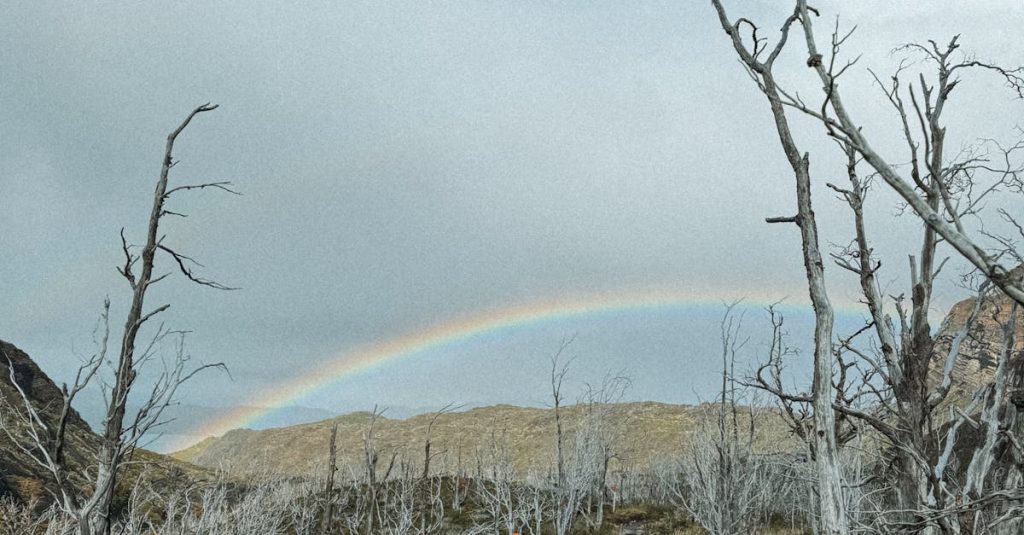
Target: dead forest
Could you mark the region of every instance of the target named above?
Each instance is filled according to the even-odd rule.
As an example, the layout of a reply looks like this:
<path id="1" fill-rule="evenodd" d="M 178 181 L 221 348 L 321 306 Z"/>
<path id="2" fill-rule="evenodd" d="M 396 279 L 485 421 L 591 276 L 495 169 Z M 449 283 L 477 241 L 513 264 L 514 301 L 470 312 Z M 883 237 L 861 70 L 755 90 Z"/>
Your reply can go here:
<path id="1" fill-rule="evenodd" d="M 888 107 L 874 111 L 897 129 L 880 136 L 856 111 L 865 108 L 845 93 L 846 80 L 861 69 L 854 28 L 800 0 L 781 21 L 745 18 L 743 2 L 712 0 L 702 14 L 716 19 L 721 32 L 707 38 L 730 50 L 750 81 L 743 93 L 764 108 L 757 121 L 771 122 L 776 138 L 736 142 L 771 145 L 792 173 L 776 181 L 791 194 L 791 210 L 764 219 L 783 239 L 798 243 L 814 322 L 812 340 L 792 341 L 785 314 L 776 306 L 745 316 L 739 303 L 723 306 L 713 361 L 720 371 L 717 396 L 693 407 L 691 424 L 674 450 L 639 463 L 630 445 L 645 439 L 616 411 L 630 387 L 630 377 L 613 373 L 579 391 L 565 387 L 578 365 L 571 336 L 550 352 L 545 417 L 543 455 L 524 461 L 517 452 L 516 429 L 495 428 L 469 448 L 437 435 L 435 423 L 462 410 L 454 402 L 432 414 L 423 432 L 399 449 L 380 443 L 383 408 L 366 415 L 357 432 L 359 449 L 353 456 L 338 452 L 339 425 L 322 434 L 317 464 L 302 474 L 198 466 L 145 451 L 146 438 L 159 433 L 181 386 L 199 374 L 223 373 L 221 364 L 197 364 L 187 349 L 189 335 L 160 322 L 170 304 L 155 300 L 148 291 L 168 278 L 184 278 L 198 291 L 233 292 L 232 285 L 207 278 L 209 269 L 178 248 L 164 223 L 187 216 L 190 194 L 222 194 L 225 203 L 241 193 L 230 181 L 177 182 L 178 140 L 218 117 L 213 104 L 192 108 L 167 136 L 146 222 L 129 222 L 119 235 L 121 276 L 128 316 L 111 324 L 109 300 L 99 312 L 92 350 L 70 384 L 54 385 L 10 344 L 0 344 L 0 451 L 24 467 L 23 488 L 0 492 L 0 534 L 419 534 L 509 535 L 634 534 L 1015 534 L 1024 532 L 1024 313 L 1024 130 L 956 133 L 946 123 L 950 110 L 990 105 L 958 99 L 960 87 L 978 79 L 996 79 L 1006 96 L 1024 100 L 1024 66 L 988 63 L 958 35 L 936 36 L 932 42 L 894 43 L 895 71 L 869 73 Z M 901 257 L 879 257 L 873 243 L 888 227 L 865 209 L 880 191 L 899 196 L 899 217 L 918 224 Z M 833 293 L 837 280 L 855 283 L 861 324 L 854 331 L 837 327 Z M 822 241 L 814 205 L 840 202 L 846 214 L 841 245 Z M 90 430 L 75 411 L 76 398 L 87 388 L 104 388 L 106 405 L 102 428 Z M 938 310 L 932 297 L 954 285 L 961 299 L 951 310 Z M 796 346 L 811 348 L 811 370 L 795 373 Z M 745 324 L 765 324 L 771 338 L 750 345 Z M 843 164 L 820 174 L 811 157 Z M 752 370 L 736 364 L 747 357 L 758 362 Z M 154 378 L 138 388 L 139 374 Z M 948 139 L 976 139 L 967 146 Z"/>

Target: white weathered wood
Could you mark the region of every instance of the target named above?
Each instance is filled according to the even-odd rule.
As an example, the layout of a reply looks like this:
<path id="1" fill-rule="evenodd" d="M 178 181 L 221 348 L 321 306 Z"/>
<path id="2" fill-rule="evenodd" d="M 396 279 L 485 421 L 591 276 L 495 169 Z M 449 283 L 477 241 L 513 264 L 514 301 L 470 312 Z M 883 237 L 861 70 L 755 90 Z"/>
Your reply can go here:
<path id="1" fill-rule="evenodd" d="M 719 0 L 712 0 L 722 27 L 730 37 L 734 48 L 743 63 L 755 78 L 761 91 L 769 101 L 779 139 L 796 180 L 797 216 L 784 220 L 795 222 L 800 230 L 804 264 L 809 293 L 815 315 L 814 344 L 814 365 L 812 385 L 812 398 L 814 429 L 813 438 L 818 496 L 818 532 L 824 535 L 845 535 L 849 531 L 835 428 L 835 417 L 832 405 L 836 395 L 832 383 L 833 364 L 832 343 L 834 314 L 825 283 L 824 264 L 820 250 L 816 222 L 812 206 L 808 154 L 801 154 L 793 137 L 780 93 L 772 72 L 773 65 L 786 43 L 791 25 L 796 22 L 799 14 L 797 10 L 784 23 L 779 40 L 765 61 L 759 61 L 759 50 L 747 50 L 740 35 L 740 24 L 747 21 L 731 22 Z"/>

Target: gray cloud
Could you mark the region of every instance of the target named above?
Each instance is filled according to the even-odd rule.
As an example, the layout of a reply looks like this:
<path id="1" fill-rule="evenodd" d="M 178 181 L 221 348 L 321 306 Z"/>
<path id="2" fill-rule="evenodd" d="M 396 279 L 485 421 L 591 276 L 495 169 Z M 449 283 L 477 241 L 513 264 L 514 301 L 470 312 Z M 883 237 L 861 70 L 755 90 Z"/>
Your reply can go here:
<path id="1" fill-rule="evenodd" d="M 170 282 L 153 299 L 172 302 L 168 322 L 193 331 L 194 354 L 230 364 L 237 381 L 208 377 L 187 392 L 197 404 L 246 403 L 253 384 L 266 385 L 350 348 L 486 310 L 572 293 L 666 286 L 710 294 L 803 297 L 798 241 L 793 230 L 763 224 L 763 217 L 792 212 L 792 185 L 764 104 L 735 60 L 708 6 L 685 3 L 322 2 L 305 4 L 208 2 L 76 4 L 33 2 L 9 6 L 0 24 L 0 289 L 10 306 L 0 307 L 0 334 L 23 346 L 57 376 L 66 375 L 76 351 L 88 351 L 88 332 L 105 294 L 115 301 L 115 327 L 127 290 L 115 274 L 120 226 L 138 239 L 166 134 L 193 105 L 212 100 L 223 107 L 196 122 L 181 140 L 173 181 L 232 180 L 245 195 L 237 199 L 208 192 L 176 201 L 191 217 L 168 225 L 169 240 L 207 265 L 203 273 L 245 289 L 224 295 Z M 852 47 L 865 51 L 863 67 L 892 68 L 888 50 L 903 41 L 963 33 L 966 47 L 1011 63 L 1023 56 L 1018 40 L 1007 33 L 1024 21 L 1019 2 L 925 2 L 896 7 L 878 1 L 823 5 L 825 27 L 839 6 L 845 24 L 861 25 Z M 960 98 L 990 106 L 964 106 L 950 116 L 950 123 L 979 136 L 1007 134 L 1022 109 L 990 79 L 966 83 Z M 900 266 L 914 221 L 891 218 L 896 199 L 879 191 L 871 215 L 881 229 L 877 249 Z M 868 127 L 894 148 L 882 97 L 862 68 L 847 82 Z M 849 238 L 844 208 L 823 190 L 816 192 L 824 235 L 837 244 Z M 797 121 L 819 175 L 835 175 L 837 158 L 814 125 Z M 771 29 L 784 11 L 774 2 L 755 2 L 750 10 Z M 407 404 L 400 380 L 365 388 Z M 664 399 L 692 386 L 651 383 L 645 391 Z M 854 283 L 836 274 L 838 299 L 853 297 Z M 666 364 L 675 347 L 646 347 Z M 781 74 L 799 88 L 804 72 L 795 67 Z M 464 385 L 468 400 L 487 397 L 471 382 Z M 536 354 L 550 340 L 539 338 L 523 344 Z M 606 353 L 622 355 L 634 344 L 619 341 Z M 502 366 L 480 364 L 478 374 L 498 373 Z M 418 368 L 445 381 L 444 368 Z M 888 274 L 896 284 L 905 276 L 895 268 Z"/>

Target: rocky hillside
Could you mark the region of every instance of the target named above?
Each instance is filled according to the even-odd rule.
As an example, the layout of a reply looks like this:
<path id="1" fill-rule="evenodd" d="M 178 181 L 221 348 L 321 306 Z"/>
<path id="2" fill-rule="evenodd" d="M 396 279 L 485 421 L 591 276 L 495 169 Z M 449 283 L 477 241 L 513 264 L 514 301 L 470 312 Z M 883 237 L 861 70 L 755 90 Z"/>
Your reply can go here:
<path id="1" fill-rule="evenodd" d="M 959 403 L 969 400 L 979 386 L 992 379 L 1004 341 L 1004 326 L 1009 323 L 1013 301 L 1000 292 L 991 292 L 984 299 L 968 335 L 961 345 L 960 357 L 956 362 L 953 375 L 954 382 L 949 401 Z M 975 309 L 976 299 L 970 298 L 958 303 L 952 307 L 943 322 L 936 338 L 935 359 L 932 369 L 935 382 L 940 379 L 945 358 L 955 336 L 961 331 Z M 1015 350 L 1010 359 L 1011 363 L 1024 361 L 1024 308 L 1018 310 L 1015 331 Z M 1016 268 L 1014 272 L 1024 275 L 1024 266 Z"/>
<path id="2" fill-rule="evenodd" d="M 26 354 L 11 344 L 0 340 L 0 408 L 3 418 L 0 423 L 6 429 L 14 429 L 17 421 L 15 414 L 21 407 L 22 400 L 10 381 L 12 366 L 14 379 L 41 412 L 43 416 L 51 421 L 56 419 L 62 403 L 61 391 Z M 44 485 L 49 479 L 44 471 L 34 463 L 29 456 L 17 448 L 6 432 L 0 432 L 0 494 L 12 494 L 21 499 L 40 497 L 45 493 Z M 96 441 L 89 427 L 76 411 L 71 412 L 68 428 L 68 447 L 66 455 L 68 463 L 75 468 L 86 466 L 88 452 L 94 449 Z"/>
<path id="3" fill-rule="evenodd" d="M 10 343 L 0 340 L 0 425 L 11 434 L 0 430 L 0 496 L 9 495 L 26 502 L 39 499 L 45 502 L 50 495 L 51 479 L 48 473 L 34 462 L 12 439 L 11 435 L 22 444 L 29 444 L 19 432 L 18 420 L 23 401 L 10 381 L 12 368 L 14 378 L 47 423 L 57 421 L 62 404 L 62 394 L 60 389 L 29 356 Z M 132 481 L 142 472 L 170 487 L 206 476 L 206 471 L 168 457 L 144 450 L 137 450 L 132 458 L 134 462 L 125 481 Z M 65 458 L 73 481 L 86 489 L 87 469 L 99 444 L 99 438 L 77 412 L 72 411 L 68 424 Z"/>
<path id="4" fill-rule="evenodd" d="M 349 414 L 315 423 L 267 430 L 233 430 L 220 437 L 208 439 L 171 456 L 206 467 L 221 469 L 238 474 L 269 472 L 292 474 L 308 474 L 322 471 L 326 462 L 331 428 L 337 422 L 339 465 L 358 470 L 363 454 L 363 441 L 373 416 L 366 412 Z M 432 452 L 446 452 L 431 463 L 440 471 L 454 471 L 461 461 L 464 470 L 475 470 L 478 453 L 488 455 L 493 447 L 506 448 L 521 473 L 531 470 L 547 470 L 554 459 L 554 410 L 500 405 L 439 415 L 432 429 Z M 649 402 L 604 405 L 604 421 L 621 464 L 642 467 L 678 455 L 704 416 L 714 408 L 710 405 L 688 406 Z M 402 420 L 378 418 L 375 427 L 375 444 L 384 465 L 395 454 L 402 460 L 421 466 L 425 440 L 433 415 L 422 415 Z M 757 442 L 766 449 L 792 446 L 777 417 L 768 411 L 757 413 Z M 566 408 L 566 427 L 570 434 L 576 432 L 586 410 L 582 405 Z M 741 418 L 741 425 L 746 429 L 748 418 Z"/>

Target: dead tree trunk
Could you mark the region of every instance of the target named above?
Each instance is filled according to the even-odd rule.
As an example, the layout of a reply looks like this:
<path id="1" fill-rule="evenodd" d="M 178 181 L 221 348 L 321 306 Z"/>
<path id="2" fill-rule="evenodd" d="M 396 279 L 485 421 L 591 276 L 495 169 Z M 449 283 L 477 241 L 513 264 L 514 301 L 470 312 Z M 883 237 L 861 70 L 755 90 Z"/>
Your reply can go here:
<path id="1" fill-rule="evenodd" d="M 332 427 L 329 444 L 329 455 L 327 471 L 327 480 L 325 490 L 325 509 L 322 524 L 322 533 L 325 535 L 331 532 L 333 523 L 334 513 L 333 509 L 334 505 L 334 480 L 337 469 L 336 441 L 338 426 L 336 421 Z"/>
<path id="2" fill-rule="evenodd" d="M 431 462 L 433 458 L 438 453 L 432 453 L 432 430 L 434 425 L 441 416 L 458 408 L 453 403 L 449 403 L 436 412 L 431 419 L 428 425 L 424 445 L 424 453 L 423 470 L 421 479 L 420 512 L 420 533 L 425 535 L 428 531 L 428 524 L 433 525 L 435 518 L 430 518 L 428 523 L 428 516 L 433 515 L 433 482 L 431 474 Z"/>
<path id="3" fill-rule="evenodd" d="M 193 282 L 221 289 L 227 288 L 207 280 L 195 278 L 184 263 L 188 258 L 175 252 L 162 243 L 163 237 L 159 235 L 159 224 L 162 217 L 168 214 L 164 204 L 171 194 L 178 190 L 211 187 L 227 190 L 226 183 L 214 183 L 168 189 L 168 175 L 175 162 L 172 155 L 176 139 L 196 115 L 218 108 L 207 104 L 195 108 L 178 127 L 168 135 L 164 157 L 156 187 L 148 225 L 146 242 L 139 257 L 132 257 L 125 242 L 126 265 L 120 270 L 134 291 L 124 330 L 107 412 L 104 421 L 95 479 L 95 492 L 85 507 L 87 514 L 82 517 L 84 522 L 80 527 L 81 533 L 108 534 L 111 527 L 111 507 L 120 468 L 133 446 L 125 441 L 125 415 L 128 398 L 137 376 L 135 356 L 137 336 L 146 321 L 167 309 L 170 305 L 162 305 L 149 312 L 144 312 L 144 301 L 149 287 L 165 277 L 153 277 L 154 261 L 158 249 L 167 252 L 176 260 L 183 273 Z M 136 278 L 131 268 L 141 257 L 141 270 Z"/>
<path id="4" fill-rule="evenodd" d="M 368 428 L 364 435 L 363 445 L 364 447 L 364 464 L 368 487 L 367 492 L 369 503 L 365 535 L 373 535 L 376 517 L 378 514 L 378 481 L 377 470 L 379 457 L 374 444 L 374 436 L 376 423 L 378 418 L 383 413 L 375 405 Z M 388 471 L 389 473 L 391 468 L 389 465 Z"/>
<path id="5" fill-rule="evenodd" d="M 772 72 L 773 64 L 785 45 L 790 27 L 800 18 L 798 9 L 784 23 L 779 41 L 765 60 L 761 61 L 764 43 L 755 39 L 753 51 L 748 49 L 742 40 L 740 33 L 742 24 L 749 24 L 756 34 L 756 27 L 746 18 L 734 23 L 730 21 L 720 1 L 712 0 L 722 27 L 730 37 L 735 50 L 769 102 L 780 141 L 796 180 L 797 212 L 795 216 L 767 219 L 771 223 L 795 223 L 800 229 L 804 266 L 810 297 L 815 315 L 814 344 L 814 369 L 812 385 L 812 398 L 814 429 L 813 441 L 819 498 L 819 532 L 825 535 L 844 534 L 849 532 L 835 430 L 835 418 L 832 406 L 835 394 L 832 382 L 833 356 L 831 348 L 834 316 L 825 283 L 824 264 L 820 250 L 815 218 L 812 206 L 808 154 L 801 154 L 792 135 L 782 100 Z"/>
<path id="6" fill-rule="evenodd" d="M 551 382 L 555 430 L 555 446 L 557 478 L 555 493 L 554 527 L 557 535 L 564 535 L 568 533 L 575 517 L 578 503 L 578 495 L 574 483 L 570 481 L 567 466 L 565 447 L 565 434 L 562 410 L 563 395 L 562 390 L 563 383 L 573 359 L 567 359 L 564 363 L 560 363 L 560 359 L 573 340 L 569 339 L 563 342 L 556 353 L 551 358 Z"/>

